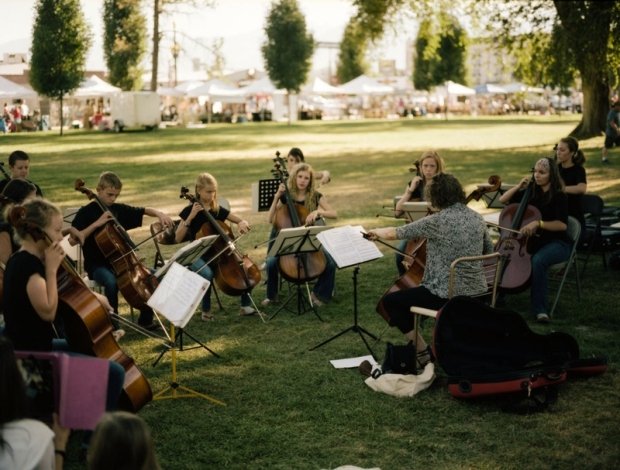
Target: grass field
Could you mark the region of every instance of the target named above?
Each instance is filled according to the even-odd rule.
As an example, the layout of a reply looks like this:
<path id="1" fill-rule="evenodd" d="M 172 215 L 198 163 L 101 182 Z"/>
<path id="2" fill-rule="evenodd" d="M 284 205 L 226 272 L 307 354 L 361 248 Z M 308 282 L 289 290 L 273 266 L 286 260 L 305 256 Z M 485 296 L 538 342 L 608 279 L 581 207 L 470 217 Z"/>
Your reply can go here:
<path id="1" fill-rule="evenodd" d="M 284 310 L 266 323 L 255 317 L 238 317 L 238 298 L 222 297 L 225 311 L 216 310 L 215 322 L 203 323 L 196 315 L 186 330 L 222 356 L 219 360 L 201 348 L 181 351 L 178 358 L 179 383 L 227 403 L 224 407 L 199 398 L 153 401 L 139 412 L 152 428 L 160 461 L 164 469 L 236 468 L 326 469 L 348 464 L 363 467 L 465 469 L 617 468 L 620 461 L 620 382 L 617 365 L 620 356 L 619 271 L 605 270 L 598 255 L 589 261 L 580 301 L 574 288 L 566 287 L 551 325 L 529 324 L 535 332 L 565 331 L 578 339 L 583 355 L 606 354 L 611 361 L 609 372 L 600 377 L 571 381 L 561 386 L 558 401 L 548 412 L 525 416 L 502 412 L 499 400 L 461 401 L 449 397 L 442 370 L 431 388 L 412 399 L 398 399 L 370 391 L 357 370 L 335 370 L 328 360 L 367 354 L 358 334 L 347 334 L 311 353 L 308 349 L 351 325 L 353 317 L 352 268 L 337 272 L 335 300 L 319 310 L 323 323 L 312 313 L 298 315 Z M 445 159 L 448 172 L 455 174 L 469 191 L 495 173 L 511 184 L 525 176 L 538 158 L 551 155 L 553 145 L 577 124 L 573 116 L 332 122 L 305 122 L 290 126 L 272 123 L 209 126 L 205 129 L 172 129 L 118 134 L 70 131 L 63 138 L 51 132 L 0 136 L 0 154 L 5 159 L 15 149 L 27 150 L 32 160 L 31 177 L 50 199 L 66 209 L 86 204 L 86 198 L 72 189 L 78 177 L 94 190 L 100 171 L 113 170 L 124 180 L 121 202 L 160 208 L 175 217 L 185 205 L 179 198 L 180 185 L 192 186 L 197 173 L 209 171 L 219 179 L 220 195 L 230 201 L 233 211 L 250 221 L 254 229 L 238 245 L 258 264 L 263 263 L 268 230 L 265 213 L 252 213 L 250 184 L 269 177 L 275 151 L 285 154 L 292 145 L 302 148 L 310 165 L 332 173 L 332 182 L 321 189 L 340 216 L 332 225 L 360 224 L 367 228 L 403 223 L 389 217 L 392 198 L 404 190 L 413 161 L 427 148 L 436 149 Z M 387 341 L 403 343 L 400 333 L 388 328 L 375 311 L 376 302 L 397 277 L 392 252 L 382 247 L 385 257 L 361 266 L 359 277 L 359 324 L 382 338 L 372 346 L 380 363 Z M 602 137 L 581 142 L 587 158 L 588 190 L 600 194 L 608 204 L 620 205 L 620 151 L 611 151 L 612 166 L 600 165 Z M 130 331 L 120 345 L 140 366 L 155 393 L 165 388 L 171 376 L 170 353 L 154 366 L 162 345 Z M 526 313 L 528 292 L 507 297 L 508 308 Z M 78 438 L 72 439 L 66 469 L 85 468 L 78 460 Z M 153 264 L 154 245 L 149 241 L 140 248 L 146 264 Z M 136 242 L 147 238 L 149 220 L 131 234 Z M 263 284 L 252 294 L 257 303 L 265 297 Z M 122 313 L 129 318 L 129 308 L 122 303 Z M 167 255 L 179 247 L 169 246 L 165 248 Z M 471 205 L 484 211 L 480 202 Z"/>

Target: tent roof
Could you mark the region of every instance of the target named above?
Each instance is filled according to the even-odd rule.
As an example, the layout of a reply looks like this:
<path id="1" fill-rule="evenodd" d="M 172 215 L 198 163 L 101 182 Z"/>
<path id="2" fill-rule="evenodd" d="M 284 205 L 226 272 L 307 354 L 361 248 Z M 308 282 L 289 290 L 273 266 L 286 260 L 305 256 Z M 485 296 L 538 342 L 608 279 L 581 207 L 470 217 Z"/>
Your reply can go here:
<path id="1" fill-rule="evenodd" d="M 340 88 L 331 85 L 320 78 L 319 77 L 315 77 L 312 83 L 306 84 L 302 89 L 303 94 L 327 95 L 343 94 Z"/>
<path id="2" fill-rule="evenodd" d="M 454 82 L 452 81 L 446 81 L 444 86 L 447 91 L 448 95 L 463 96 L 468 96 L 476 94 L 476 90 Z"/>
<path id="3" fill-rule="evenodd" d="M 33 90 L 22 86 L 12 81 L 0 76 L 0 98 L 4 99 L 7 98 L 25 98 L 34 97 L 38 94 Z"/>
<path id="4" fill-rule="evenodd" d="M 197 87 L 191 88 L 186 92 L 186 96 L 193 97 L 208 96 L 210 101 L 217 101 L 241 103 L 245 102 L 245 95 L 242 90 L 217 79 L 212 79 Z"/>
<path id="5" fill-rule="evenodd" d="M 507 94 L 507 89 L 499 85 L 487 83 L 488 84 L 479 85 L 474 88 L 477 94 Z"/>
<path id="6" fill-rule="evenodd" d="M 241 89 L 246 96 L 258 94 L 270 94 L 274 93 L 277 89 L 268 76 L 262 78 L 254 81 Z"/>
<path id="7" fill-rule="evenodd" d="M 361 75 L 356 78 L 338 87 L 341 93 L 357 95 L 360 94 L 365 94 L 384 95 L 393 93 L 394 91 L 393 87 L 379 83 L 379 82 L 365 75 Z"/>
<path id="8" fill-rule="evenodd" d="M 166 87 L 159 87 L 157 88 L 157 92 L 160 96 L 175 97 L 181 97 L 185 95 L 185 92 L 176 88 Z"/>
<path id="9" fill-rule="evenodd" d="M 122 91 L 121 89 L 110 84 L 95 75 L 93 75 L 87 79 L 83 80 L 78 89 L 71 95 L 74 97 L 93 97 L 110 95 L 118 93 Z"/>

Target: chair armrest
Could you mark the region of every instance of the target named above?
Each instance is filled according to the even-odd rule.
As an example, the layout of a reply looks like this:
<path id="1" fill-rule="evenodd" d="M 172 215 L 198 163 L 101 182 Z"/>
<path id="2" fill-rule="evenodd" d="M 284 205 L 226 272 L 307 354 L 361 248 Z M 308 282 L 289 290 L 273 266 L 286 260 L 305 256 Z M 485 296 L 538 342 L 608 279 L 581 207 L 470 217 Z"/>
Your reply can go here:
<path id="1" fill-rule="evenodd" d="M 436 318 L 438 311 L 436 310 L 428 309 L 414 306 L 410 308 L 411 313 L 427 316 L 432 318 Z"/>

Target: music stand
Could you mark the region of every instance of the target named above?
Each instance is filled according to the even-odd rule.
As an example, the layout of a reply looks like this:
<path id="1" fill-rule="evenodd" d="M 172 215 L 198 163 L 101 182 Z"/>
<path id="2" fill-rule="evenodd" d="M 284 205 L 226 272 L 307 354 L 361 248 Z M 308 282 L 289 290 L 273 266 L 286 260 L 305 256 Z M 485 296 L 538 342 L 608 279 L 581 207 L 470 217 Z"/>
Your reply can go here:
<path id="1" fill-rule="evenodd" d="M 265 179 L 257 181 L 259 183 L 252 183 L 251 187 L 252 197 L 252 208 L 254 212 L 264 212 L 269 211 L 274 197 L 281 182 L 279 179 Z"/>
<path id="2" fill-rule="evenodd" d="M 487 207 L 487 208 L 491 208 L 502 209 L 506 206 L 498 200 L 505 192 L 515 185 L 506 185 L 502 184 L 499 190 L 489 192 L 482 194 L 482 199 Z"/>
<path id="3" fill-rule="evenodd" d="M 165 276 L 147 303 L 155 311 L 159 312 L 170 321 L 170 329 L 169 342 L 166 350 L 160 354 L 158 361 L 167 350 L 171 351 L 172 364 L 171 377 L 168 387 L 154 395 L 153 399 L 167 399 L 172 398 L 195 397 L 203 398 L 224 406 L 226 405 L 219 400 L 179 384 L 177 377 L 176 355 L 179 337 L 176 333 L 177 327 L 181 332 L 184 327 L 191 319 L 199 302 L 209 286 L 209 281 L 175 262 L 168 269 Z M 204 345 L 200 343 L 202 347 L 219 357 Z M 186 392 L 181 394 L 179 390 Z"/>
<path id="4" fill-rule="evenodd" d="M 268 257 L 278 257 L 287 255 L 291 255 L 295 256 L 297 263 L 297 272 L 299 276 L 304 268 L 304 254 L 316 252 L 320 249 L 321 245 L 317 238 L 317 234 L 329 228 L 326 226 L 312 226 L 308 227 L 297 227 L 281 229 L 273 243 L 268 253 Z M 302 283 L 295 283 L 296 285 L 292 292 L 283 303 L 269 318 L 271 320 L 294 299 L 296 300 L 298 315 L 307 311 L 309 306 L 320 321 L 323 321 L 316 309 L 311 298 L 308 282 L 304 282 L 306 289 L 307 299 L 302 292 Z"/>
<path id="5" fill-rule="evenodd" d="M 353 278 L 353 324 L 330 338 L 311 348 L 310 351 L 317 349 L 343 335 L 348 332 L 353 332 L 358 334 L 373 357 L 374 353 L 364 335 L 365 335 L 377 341 L 378 337 L 368 331 L 358 324 L 358 300 L 357 289 L 358 283 L 359 265 L 366 262 L 382 257 L 383 255 L 373 243 L 364 239 L 360 234 L 366 231 L 360 226 L 353 227 L 349 226 L 345 226 L 321 233 L 318 237 L 325 248 L 332 256 L 337 264 L 338 268 L 343 268 L 354 265 Z"/>
<path id="6" fill-rule="evenodd" d="M 428 215 L 432 210 L 428 202 L 422 201 L 409 201 L 401 205 L 401 209 L 405 214 L 406 219 L 410 222 L 416 221 Z"/>

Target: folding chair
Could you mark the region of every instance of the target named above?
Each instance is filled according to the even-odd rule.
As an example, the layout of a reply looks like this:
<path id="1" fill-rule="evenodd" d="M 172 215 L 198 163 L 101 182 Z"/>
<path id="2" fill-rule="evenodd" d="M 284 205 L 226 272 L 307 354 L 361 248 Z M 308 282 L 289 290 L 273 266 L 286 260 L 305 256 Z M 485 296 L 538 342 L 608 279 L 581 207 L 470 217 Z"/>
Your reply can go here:
<path id="1" fill-rule="evenodd" d="M 594 194 L 585 194 L 582 198 L 582 206 L 586 219 L 586 233 L 578 250 L 582 255 L 583 265 L 581 269 L 581 278 L 584 279 L 586 267 L 592 253 L 600 253 L 602 257 L 603 265 L 607 269 L 607 255 L 619 249 L 620 249 L 620 229 L 603 225 L 604 223 L 615 220 L 605 208 L 603 199 L 599 196 Z"/>
<path id="2" fill-rule="evenodd" d="M 496 302 L 498 285 L 501 277 L 503 262 L 503 258 L 500 253 L 496 252 L 487 255 L 462 257 L 455 260 L 451 263 L 450 270 L 448 294 L 448 298 L 452 298 L 455 294 L 455 289 L 458 276 L 467 276 L 472 266 L 476 269 L 473 270 L 477 273 L 481 263 L 487 284 L 487 291 L 472 297 L 488 297 L 490 294 L 490 304 L 493 308 Z M 415 337 L 418 338 L 420 315 L 436 318 L 438 310 L 429 309 L 416 306 L 412 306 L 410 310 L 414 315 L 414 327 Z"/>
<path id="3" fill-rule="evenodd" d="M 568 276 L 568 272 L 572 269 L 574 273 L 578 299 L 581 300 L 581 289 L 579 273 L 577 265 L 577 248 L 579 244 L 581 229 L 581 225 L 578 220 L 569 215 L 568 219 L 567 236 L 573 241 L 569 258 L 564 262 L 552 265 L 549 270 L 552 277 L 555 272 L 559 276 L 558 280 L 559 284 L 556 291 L 553 305 L 549 312 L 549 316 L 552 317 L 555 310 L 563 288 Z"/>

